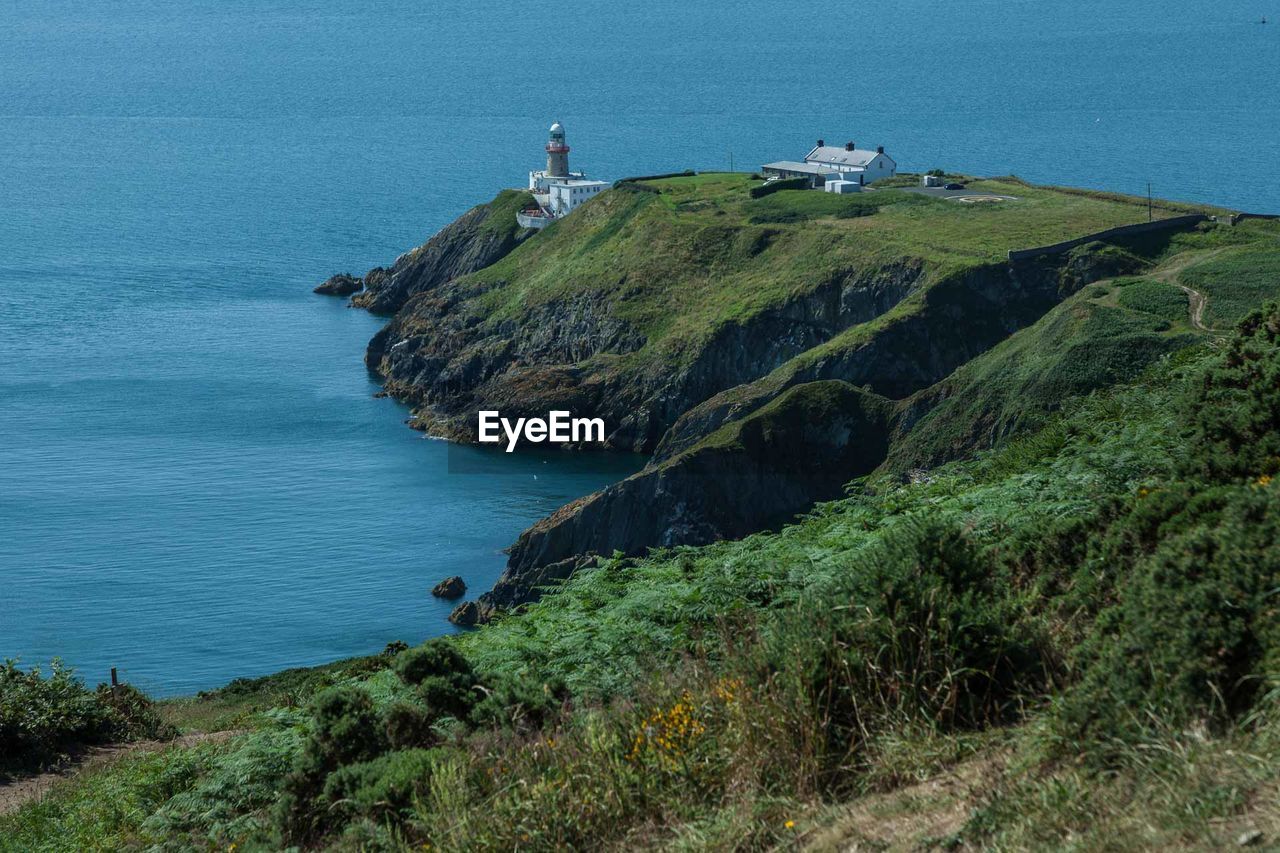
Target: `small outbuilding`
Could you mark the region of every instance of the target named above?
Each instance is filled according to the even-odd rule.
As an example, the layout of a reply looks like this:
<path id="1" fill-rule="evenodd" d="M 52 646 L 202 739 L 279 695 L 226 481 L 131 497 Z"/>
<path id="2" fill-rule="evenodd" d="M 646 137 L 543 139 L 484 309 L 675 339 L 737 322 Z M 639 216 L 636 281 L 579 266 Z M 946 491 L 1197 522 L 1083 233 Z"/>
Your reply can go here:
<path id="1" fill-rule="evenodd" d="M 856 181 L 850 180 L 828 180 L 825 184 L 824 191 L 840 194 L 856 193 L 861 191 L 862 185 Z"/>

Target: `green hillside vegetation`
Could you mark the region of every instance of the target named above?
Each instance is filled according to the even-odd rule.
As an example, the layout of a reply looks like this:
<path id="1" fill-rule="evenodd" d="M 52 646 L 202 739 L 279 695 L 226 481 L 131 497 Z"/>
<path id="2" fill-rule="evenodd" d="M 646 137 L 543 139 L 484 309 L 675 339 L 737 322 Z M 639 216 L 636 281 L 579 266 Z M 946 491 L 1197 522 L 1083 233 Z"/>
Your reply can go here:
<path id="1" fill-rule="evenodd" d="M 842 380 L 795 382 L 800 367 L 853 350 L 923 302 L 917 296 L 792 360 L 761 381 L 789 389 L 717 426 L 675 458 L 745 450 L 783 436 L 855 422 L 884 464 L 784 529 L 735 541 L 609 558 L 480 630 L 329 665 L 239 681 L 197 697 L 157 703 L 155 724 L 228 736 L 141 753 L 81 773 L 0 820 L 0 850 L 164 849 L 515 850 L 659 848 L 689 850 L 975 847 L 1002 849 L 1224 848 L 1242 838 L 1280 843 L 1280 324 L 1280 306 L 1261 304 L 1279 288 L 1280 225 L 1248 222 L 1075 250 L 1052 269 L 1062 301 L 936 384 L 896 401 Z M 1145 201 L 987 180 L 969 186 L 1019 196 L 1018 203 L 965 206 L 887 188 L 852 198 L 786 191 L 751 200 L 747 176 L 710 174 L 659 179 L 603 194 L 489 268 L 465 278 L 494 321 L 517 320 L 566 290 L 608 300 L 651 337 L 632 367 L 851 265 L 924 264 L 926 285 L 1001 262 L 1007 249 L 1047 243 L 1146 217 Z M 50 708 L 85 707 L 87 692 L 67 676 L 25 678 L 9 674 Z M 1182 284 L 1208 297 L 1208 317 L 1239 319 L 1229 333 L 1197 328 Z M 30 754 L 50 755 L 83 735 L 78 730 Z M 1080 288 L 1084 269 L 1106 277 Z"/>
<path id="2" fill-rule="evenodd" d="M 280 676 L 294 691 L 285 707 L 243 713 L 233 740 L 141 756 L 82 777 L 0 822 L 0 844 L 22 850 L 177 843 L 200 846 L 479 849 L 666 846 L 679 849 L 851 843 L 875 836 L 880 821 L 915 815 L 922 842 L 1016 847 L 1223 846 L 1239 832 L 1276 829 L 1280 758 L 1280 619 L 1274 593 L 1280 581 L 1280 424 L 1280 307 L 1250 315 L 1226 347 L 1186 347 L 1131 382 L 1075 399 L 1039 430 L 990 453 L 910 480 L 874 475 L 781 533 L 606 562 L 522 613 L 456 640 L 439 640 L 354 669 Z M 909 793 L 932 777 L 979 772 L 986 778 L 974 791 L 933 792 L 959 808 L 955 819 L 922 820 L 935 807 Z M 273 678 L 230 689 L 269 696 Z M 879 803 L 876 819 L 859 819 L 861 802 Z"/>
<path id="3" fill-rule="evenodd" d="M 1063 401 L 1136 378 L 1161 358 L 1198 340 L 1189 323 L 1187 297 L 1173 285 L 1140 278 L 1120 278 L 1089 286 L 1068 299 L 1036 323 L 958 369 L 951 377 L 900 404 L 907 416 L 886 468 L 901 471 L 913 467 L 929 467 L 976 449 L 992 448 L 1011 436 L 1043 427 Z M 918 420 L 910 415 L 916 409 L 928 409 Z"/>
<path id="4" fill-rule="evenodd" d="M 1180 274 L 1178 281 L 1205 294 L 1209 301 L 1204 320 L 1210 325 L 1227 326 L 1237 321 L 1253 306 L 1264 300 L 1280 297 L 1280 254 L 1275 251 L 1274 246 L 1257 245 L 1230 248 L 1188 267 Z"/>

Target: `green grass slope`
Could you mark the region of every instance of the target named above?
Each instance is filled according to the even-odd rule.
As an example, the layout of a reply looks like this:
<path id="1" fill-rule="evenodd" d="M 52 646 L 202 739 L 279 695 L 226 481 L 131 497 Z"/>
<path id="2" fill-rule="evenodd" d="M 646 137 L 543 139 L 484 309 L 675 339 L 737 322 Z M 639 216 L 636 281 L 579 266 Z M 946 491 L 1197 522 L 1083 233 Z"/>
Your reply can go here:
<path id="1" fill-rule="evenodd" d="M 891 189 L 844 197 L 808 191 L 786 191 L 751 200 L 747 190 L 758 182 L 745 175 L 711 173 L 624 185 L 588 203 L 494 265 L 468 278 L 487 323 L 520 322 L 540 306 L 586 293 L 609 304 L 613 313 L 647 338 L 643 356 L 689 351 L 688 342 L 705 339 L 723 324 L 742 321 L 852 267 L 878 267 L 906 258 L 922 261 L 945 272 L 1003 260 L 1009 248 L 1041 245 L 1146 218 L 1145 200 L 1094 197 L 998 181 L 977 181 L 970 185 L 976 190 L 1017 195 L 1019 200 L 998 205 L 964 205 Z"/>

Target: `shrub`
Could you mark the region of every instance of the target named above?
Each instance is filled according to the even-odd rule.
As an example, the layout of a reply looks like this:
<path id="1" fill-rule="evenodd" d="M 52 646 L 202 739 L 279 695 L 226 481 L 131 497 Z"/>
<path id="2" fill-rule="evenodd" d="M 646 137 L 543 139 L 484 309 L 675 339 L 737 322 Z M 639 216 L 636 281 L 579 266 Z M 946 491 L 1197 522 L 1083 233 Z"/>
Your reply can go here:
<path id="1" fill-rule="evenodd" d="M 646 181 L 650 181 L 682 177 L 691 177 L 697 174 L 694 170 L 685 170 L 684 171 L 640 176 L 631 176 L 617 180 L 614 184 L 631 184 Z"/>
<path id="2" fill-rule="evenodd" d="M 973 727 L 1010 720 L 1027 696 L 1037 696 L 1047 681 L 1038 635 L 1025 624 L 1021 609 L 996 573 L 994 561 L 982 554 L 958 526 L 939 519 L 911 521 L 890 533 L 864 563 L 850 568 L 847 577 L 809 606 L 814 615 L 808 626 L 792 626 L 780 634 L 774 665 L 784 669 L 788 657 L 801 663 L 806 700 L 826 715 L 826 765 L 835 770 L 868 734 L 884 727 L 887 720 L 908 717 L 926 720 L 941 728 Z"/>
<path id="3" fill-rule="evenodd" d="M 1171 514 L 1166 506 L 1150 555 L 1142 556 L 1118 588 L 1118 602 L 1103 612 L 1081 655 L 1084 670 L 1080 683 L 1068 692 L 1060 713 L 1060 733 L 1072 743 L 1080 739 L 1101 743 L 1135 739 L 1154 718 L 1171 727 L 1200 722 L 1222 725 L 1251 709 L 1255 700 L 1280 673 L 1280 604 L 1275 597 L 1280 585 L 1280 516 L 1275 492 L 1268 486 L 1218 486 L 1199 492 L 1177 491 L 1163 501 L 1181 505 Z M 1151 516 L 1136 512 L 1116 525 L 1123 529 L 1148 527 Z M 1111 752 L 1103 748 L 1098 755 L 1107 759 Z"/>
<path id="4" fill-rule="evenodd" d="M 440 754 L 438 750 L 411 749 L 388 753 L 369 761 L 346 766 L 331 774 L 325 782 L 323 794 L 331 813 L 340 816 L 341 822 L 348 822 L 359 817 L 370 818 L 381 822 L 387 819 L 397 820 L 429 786 L 434 762 Z"/>
<path id="5" fill-rule="evenodd" d="M 387 745 L 384 730 L 368 693 L 357 687 L 335 687 L 317 695 L 312 708 L 313 729 L 285 783 L 284 792 L 277 805 L 277 817 L 282 836 L 289 843 L 304 844 L 333 825 L 322 795 L 328 775 L 340 767 L 370 760 L 385 752 Z"/>
<path id="6" fill-rule="evenodd" d="M 433 719 L 425 708 L 417 704 L 401 701 L 391 706 L 386 713 L 386 733 L 389 744 L 396 749 L 430 746 L 438 739 L 432 728 Z"/>
<path id="7" fill-rule="evenodd" d="M 405 684 L 416 685 L 418 694 L 434 717 L 448 716 L 463 720 L 479 698 L 476 692 L 477 680 L 469 662 L 448 642 L 436 640 L 403 653 L 396 659 L 395 670 Z"/>
<path id="8" fill-rule="evenodd" d="M 257 815 L 268 809 L 278 796 L 303 738 L 294 727 L 255 731 L 239 738 L 228 751 L 215 753 L 208 760 L 208 766 L 191 788 L 175 795 L 146 819 L 143 828 L 149 832 L 169 839 L 191 841 L 200 840 L 223 847 L 255 827 Z"/>
<path id="9" fill-rule="evenodd" d="M 750 197 L 754 199 L 761 198 L 783 190 L 802 190 L 810 187 L 809 179 L 801 177 L 777 180 L 759 186 L 753 187 L 749 190 Z"/>
<path id="10" fill-rule="evenodd" d="M 1120 289 L 1117 295 L 1117 303 L 1123 307 L 1152 314 L 1167 320 L 1183 320 L 1188 316 L 1188 300 L 1184 293 L 1172 285 L 1148 279 L 1121 279 L 1115 283 Z"/>
<path id="11" fill-rule="evenodd" d="M 19 670 L 16 661 L 6 660 L 0 667 L 0 773 L 29 769 L 54 761 L 78 747 L 108 742 L 172 736 L 172 730 L 161 722 L 150 699 L 135 688 L 124 684 L 114 689 L 104 685 L 91 693 L 73 671 L 55 660 L 46 678 L 38 667 L 28 671 Z"/>
<path id="12" fill-rule="evenodd" d="M 470 719 L 474 726 L 522 731 L 533 731 L 541 729 L 550 722 L 563 707 L 569 696 L 568 688 L 562 679 L 554 678 L 545 682 L 523 677 L 499 676 L 487 692 L 485 697 L 471 711 Z"/>
<path id="13" fill-rule="evenodd" d="M 471 666 L 465 657 L 448 643 L 441 641 L 433 641 L 401 653 L 395 660 L 394 669 L 401 680 L 410 685 L 420 685 L 425 679 L 435 676 L 445 676 L 460 672 L 471 674 Z"/>
<path id="14" fill-rule="evenodd" d="M 1187 395 L 1182 407 L 1189 412 L 1188 447 L 1181 469 L 1187 476 L 1236 481 L 1280 474 L 1280 305 L 1271 302 L 1262 310 L 1252 312 L 1242 320 L 1226 351 Z"/>

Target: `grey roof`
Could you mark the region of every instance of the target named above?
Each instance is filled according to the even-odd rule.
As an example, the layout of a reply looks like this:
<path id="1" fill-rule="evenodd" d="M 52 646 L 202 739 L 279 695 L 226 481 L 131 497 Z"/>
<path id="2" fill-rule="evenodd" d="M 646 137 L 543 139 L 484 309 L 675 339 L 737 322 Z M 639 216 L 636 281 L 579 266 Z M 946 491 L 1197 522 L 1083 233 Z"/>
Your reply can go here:
<path id="1" fill-rule="evenodd" d="M 816 147 L 805 156 L 806 161 L 816 162 L 836 166 L 850 166 L 863 167 L 877 156 L 877 152 L 873 150 L 856 149 L 848 152 L 843 146 L 823 146 Z"/>
<path id="2" fill-rule="evenodd" d="M 834 174 L 834 170 L 818 164 L 804 162 L 790 161 L 778 161 L 772 163 L 764 164 L 761 169 L 770 169 L 791 171 L 809 174 Z"/>

